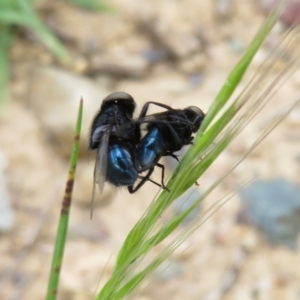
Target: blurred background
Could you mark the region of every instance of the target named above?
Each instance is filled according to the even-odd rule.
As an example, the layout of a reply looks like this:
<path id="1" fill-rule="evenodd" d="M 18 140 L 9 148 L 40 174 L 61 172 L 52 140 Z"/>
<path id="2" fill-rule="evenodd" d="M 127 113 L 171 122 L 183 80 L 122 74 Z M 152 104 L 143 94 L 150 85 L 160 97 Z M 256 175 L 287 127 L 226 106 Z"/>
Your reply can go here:
<path id="1" fill-rule="evenodd" d="M 93 117 L 108 94 L 117 91 L 125 91 L 133 96 L 138 105 L 136 116 L 146 101 L 157 101 L 179 108 L 196 105 L 206 112 L 230 71 L 241 56 L 275 1 L 193 0 L 110 1 L 97 7 L 94 1 L 3 1 L 0 5 L 0 70 L 1 74 L 0 159 L 0 299 L 44 299 L 46 291 L 53 247 L 64 186 L 67 175 L 75 122 L 80 97 L 84 97 L 84 113 L 80 155 L 77 171 L 69 234 L 60 284 L 60 299 L 92 299 L 102 275 L 100 286 L 108 279 L 112 271 L 116 254 L 129 230 L 142 215 L 159 189 L 148 182 L 135 194 L 106 185 L 102 203 L 97 193 L 93 220 L 88 219 L 93 180 L 94 154 L 88 152 L 89 127 Z M 136 299 L 144 300 L 157 299 L 300 299 L 300 260 L 298 232 L 300 228 L 300 196 L 299 192 L 300 150 L 300 108 L 296 107 L 275 131 L 240 165 L 219 186 L 183 226 L 188 226 L 217 201 L 234 191 L 233 197 L 180 246 L 174 255 L 146 281 Z M 191 196 L 178 200 L 169 211 L 174 214 L 204 191 L 229 168 L 248 148 L 266 125 L 296 100 L 300 85 L 299 71 L 277 93 L 271 103 L 242 133 L 198 182 L 200 186 L 190 191 Z M 287 1 L 288 5 L 282 18 L 264 46 L 258 53 L 246 78 L 260 71 L 259 66 L 269 54 L 275 42 L 283 35 L 300 12 L 299 1 Z M 165 160 L 169 175 L 176 162 L 171 160 Z M 160 169 L 152 176 L 159 181 Z M 278 72 L 283 69 L 282 60 L 278 65 Z M 240 186 L 246 181 L 251 181 L 245 186 Z"/>

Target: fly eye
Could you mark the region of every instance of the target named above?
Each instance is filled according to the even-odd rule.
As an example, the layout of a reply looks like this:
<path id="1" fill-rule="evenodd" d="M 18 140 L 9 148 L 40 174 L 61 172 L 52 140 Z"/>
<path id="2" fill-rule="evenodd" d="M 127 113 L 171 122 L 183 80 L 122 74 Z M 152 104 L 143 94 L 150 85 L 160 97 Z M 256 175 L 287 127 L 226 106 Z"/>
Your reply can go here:
<path id="1" fill-rule="evenodd" d="M 134 102 L 133 97 L 130 95 L 124 92 L 115 92 L 107 96 L 104 100 L 105 101 L 111 101 L 111 100 L 115 101 L 116 104 L 117 102 L 117 100 L 123 100 L 127 101 Z"/>
<path id="2" fill-rule="evenodd" d="M 189 110 L 200 116 L 204 116 L 204 113 L 203 112 L 199 107 L 195 106 L 191 106 L 187 108 Z"/>

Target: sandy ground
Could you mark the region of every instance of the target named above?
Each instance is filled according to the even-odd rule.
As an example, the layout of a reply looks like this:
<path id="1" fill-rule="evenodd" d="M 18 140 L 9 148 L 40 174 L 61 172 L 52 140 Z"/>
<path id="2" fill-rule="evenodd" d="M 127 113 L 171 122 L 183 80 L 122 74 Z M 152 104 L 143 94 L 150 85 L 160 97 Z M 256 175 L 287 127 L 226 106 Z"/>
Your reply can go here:
<path id="1" fill-rule="evenodd" d="M 0 120 L 0 150 L 7 164 L 5 176 L 11 206 L 15 217 L 13 227 L 0 235 L 0 299 L 44 299 L 64 184 L 68 170 L 68 162 L 78 101 L 81 95 L 85 100 L 85 111 L 80 153 L 70 224 L 70 229 L 62 272 L 59 299 L 92 299 L 102 274 L 101 285 L 109 278 L 117 252 L 127 234 L 146 209 L 159 189 L 148 183 L 135 195 L 128 195 L 127 191 L 106 187 L 105 198 L 112 200 L 103 208 L 96 203 L 93 220 L 89 221 L 89 207 L 92 185 L 93 155 L 87 153 L 88 129 L 92 117 L 107 93 L 123 90 L 133 95 L 140 109 L 146 101 L 158 101 L 177 107 L 196 105 L 206 111 L 231 70 L 263 21 L 264 15 L 255 1 L 142 1 L 115 1 L 111 2 L 117 10 L 110 14 L 98 14 L 84 11 L 57 1 L 47 1 L 40 6 L 40 12 L 47 23 L 60 37 L 66 45 L 72 57 L 71 65 L 63 66 L 27 31 L 19 35 L 11 50 L 11 93 L 9 107 Z M 145 282 L 136 298 L 142 300 L 159 299 L 238 299 L 300 299 L 300 252 L 268 244 L 254 228 L 236 224 L 236 218 L 241 204 L 236 193 L 224 206 L 217 211 L 191 236 L 183 244 L 161 269 Z M 283 177 L 299 185 L 300 123 L 300 106 L 296 108 L 256 150 L 223 181 L 204 203 L 206 209 L 243 183 L 255 177 L 265 179 Z M 284 85 L 264 110 L 253 120 L 199 181 L 202 193 L 243 154 L 268 123 L 296 100 L 300 82 L 300 73 L 296 73 Z M 264 47 L 247 77 L 256 72 L 259 63 L 265 56 L 269 47 Z M 152 56 L 153 62 L 141 56 L 142 52 Z M 170 264 L 167 272 L 161 271 Z M 160 176 L 158 170 L 153 178 Z"/>

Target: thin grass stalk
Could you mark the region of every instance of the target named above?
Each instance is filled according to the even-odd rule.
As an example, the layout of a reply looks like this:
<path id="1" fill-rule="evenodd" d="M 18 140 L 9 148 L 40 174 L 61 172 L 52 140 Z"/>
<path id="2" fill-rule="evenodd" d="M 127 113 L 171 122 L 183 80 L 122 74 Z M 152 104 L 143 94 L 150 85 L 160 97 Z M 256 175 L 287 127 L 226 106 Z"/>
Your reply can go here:
<path id="1" fill-rule="evenodd" d="M 247 49 L 245 53 L 233 70 L 229 75 L 224 85 L 219 92 L 216 97 L 208 112 L 204 121 L 199 131 L 199 135 L 206 130 L 206 129 L 217 114 L 227 102 L 235 90 L 236 87 L 242 79 L 244 74 L 249 66 L 254 56 L 273 27 L 277 20 L 282 7 L 278 7 L 274 12 L 270 14 L 262 25 L 260 29 Z"/>
<path id="2" fill-rule="evenodd" d="M 150 247 L 150 245 L 155 245 L 161 241 L 171 232 L 173 228 L 177 227 L 180 223 L 193 209 L 197 205 L 199 201 L 196 201 L 194 205 L 177 217 L 172 220 L 173 224 L 169 224 L 163 228 L 158 235 L 153 237 L 148 241 L 146 241 L 144 248 Z M 235 127 L 228 130 L 228 134 L 225 133 L 224 136 L 227 138 L 223 140 L 223 146 L 220 148 L 225 148 L 230 141 L 239 133 L 241 128 L 243 128 L 245 124 L 248 124 L 249 120 L 247 120 L 247 115 L 243 114 L 240 118 L 240 122 L 235 123 Z M 272 90 L 277 83 L 286 72 L 283 72 L 278 76 L 266 90 L 268 94 L 270 88 Z M 261 102 L 263 103 L 263 107 L 266 103 L 264 101 L 269 101 L 269 97 L 266 96 L 268 95 L 264 93 L 258 100 L 263 100 L 263 97 L 267 99 Z M 208 161 L 214 161 L 214 155 L 213 151 L 209 153 L 212 157 Z M 189 168 L 190 173 L 195 173 L 200 174 L 196 171 L 197 165 L 193 168 L 196 170 L 190 170 Z M 252 119 L 252 111 L 245 113 Z M 256 112 L 256 107 L 253 103 L 252 107 Z M 192 178 L 188 181 L 194 181 L 194 178 Z M 219 149 L 220 143 L 217 148 L 216 146 L 215 149 Z M 140 252 L 145 253 L 144 249 Z M 218 150 L 218 152 L 224 151 L 220 149 L 221 151 Z M 203 160 L 200 164 L 203 165 Z M 254 96 L 252 94 L 250 97 Z M 206 196 L 204 194 L 203 198 Z M 176 226 L 173 225 L 176 224 Z"/>
<path id="3" fill-rule="evenodd" d="M 151 231 L 160 216 L 172 202 L 177 197 L 190 187 L 197 178 L 193 178 L 196 173 L 191 176 L 190 171 L 186 171 L 186 166 L 191 166 L 191 158 L 188 153 L 182 160 L 174 174 L 168 182 L 168 188 L 172 191 L 169 193 L 163 191 L 157 199 L 150 206 L 146 214 L 135 226 L 129 234 L 123 245 L 122 249 L 120 250 L 112 277 L 107 283 L 99 294 L 97 299 L 114 299 L 115 291 L 121 286 L 123 281 L 128 276 L 131 265 L 142 253 L 147 253 L 156 244 L 164 239 L 179 223 L 169 224 L 168 229 L 162 229 L 155 238 L 148 240 Z M 226 104 L 234 90 L 239 83 L 252 59 L 262 43 L 270 31 L 276 20 L 276 16 L 272 15 L 266 21 L 250 46 L 250 50 L 248 50 L 229 77 L 225 84 L 221 90 L 209 111 L 210 116 L 206 124 L 206 128 L 208 127 L 222 107 Z M 213 127 L 208 129 L 208 133 L 203 134 L 205 130 L 200 129 L 201 138 L 195 139 L 194 152 L 200 142 L 206 146 L 211 144 L 216 137 L 232 119 L 234 115 L 238 112 L 242 105 L 238 105 L 236 100 L 227 111 L 227 115 L 222 115 L 221 118 L 214 123 Z M 208 155 L 202 163 L 203 173 L 223 150 L 235 135 L 231 132 L 218 146 L 218 150 Z M 178 184 L 178 178 L 187 178 L 188 174 L 190 178 L 183 188 L 182 183 Z M 189 164 L 185 163 L 190 159 Z M 190 173 L 185 175 L 185 171 Z M 198 175 L 200 174 L 198 169 Z"/>
<path id="4" fill-rule="evenodd" d="M 114 272 L 111 278 L 99 294 L 97 299 L 119 299 L 120 295 L 127 295 L 132 291 L 132 287 L 141 283 L 146 274 L 159 260 L 152 260 L 144 270 L 132 276 L 131 272 L 136 269 L 132 265 L 137 263 L 156 245 L 165 239 L 185 219 L 195 206 L 199 204 L 252 150 L 276 127 L 289 112 L 284 113 L 267 128 L 243 156 L 218 180 L 189 208 L 163 226 L 160 230 L 153 234 L 153 228 L 161 215 L 177 196 L 181 194 L 195 182 L 236 136 L 268 102 L 279 87 L 299 66 L 297 35 L 299 28 L 295 28 L 289 34 L 285 48 L 275 51 L 274 58 L 271 62 L 271 66 L 284 51 L 291 50 L 296 56 L 291 58 L 284 70 L 274 79 L 269 69 L 251 81 L 249 86 L 242 92 L 216 121 L 214 121 L 221 108 L 217 111 L 218 104 L 214 108 L 214 117 L 204 130 L 199 134 L 194 145 L 188 150 L 191 154 L 184 157 L 167 185 L 172 192 L 168 193 L 163 191 L 157 199 L 153 201 L 146 213 L 129 234 L 119 254 Z M 164 251 L 171 253 L 170 249 L 174 250 L 181 241 L 175 243 Z M 180 235 L 183 242 L 191 230 L 187 230 Z M 243 68 L 239 75 L 243 76 L 245 70 Z M 238 84 L 241 78 L 232 83 Z M 263 26 L 262 32 L 268 33 Z M 224 102 L 222 98 L 223 107 L 229 99 Z M 232 86 L 230 86 L 228 92 L 230 93 Z M 181 162 L 186 158 L 185 164 Z"/>
<path id="5" fill-rule="evenodd" d="M 169 256 L 175 251 L 180 244 L 184 241 L 196 230 L 208 219 L 221 207 L 233 196 L 231 195 L 219 201 L 203 215 L 197 223 L 193 226 L 182 232 L 175 238 L 173 240 L 145 269 L 140 272 L 136 274 L 126 283 L 119 289 L 121 290 L 115 292 L 113 298 L 106 298 L 109 299 L 122 299 L 125 295 L 129 295 L 136 286 L 141 283 L 152 270 L 156 268 Z M 228 176 L 231 172 L 238 164 L 242 162 L 245 157 L 262 142 L 269 133 L 273 131 L 275 127 L 279 125 L 283 119 L 287 116 L 294 107 L 300 103 L 300 100 L 298 100 L 285 112 L 274 121 L 259 137 L 246 153 L 239 158 L 230 169 L 213 184 L 194 204 L 172 220 L 173 221 L 181 219 L 181 221 L 192 211 L 195 206 L 199 205 L 203 199 L 207 197 L 219 184 L 224 178 Z M 151 247 L 157 244 L 159 240 L 152 237 L 152 242 Z M 162 231 L 166 229 L 167 225 L 165 225 Z"/>
<path id="6" fill-rule="evenodd" d="M 236 134 L 238 134 L 253 118 L 270 100 L 277 90 L 300 65 L 300 57 L 295 57 L 288 63 L 286 68 L 274 79 L 269 79 L 270 75 L 269 68 L 265 69 L 268 71 L 262 73 L 255 81 L 251 80 L 250 85 L 251 87 L 248 86 L 244 89 L 248 92 L 242 92 L 232 106 L 228 108 L 226 112 L 220 118 L 217 122 L 220 122 L 224 118 L 225 118 L 224 122 L 219 124 L 225 128 L 226 122 L 226 115 L 232 114 L 231 110 L 235 111 L 234 104 L 239 104 L 241 109 L 243 105 L 247 106 L 242 110 L 245 112 L 236 118 L 236 125 L 239 120 L 243 120 L 247 116 L 248 121 L 241 126 Z M 203 156 L 208 152 L 205 148 L 205 135 L 203 135 L 199 142 L 195 146 L 190 148 L 192 153 L 191 157 Z M 288 48 L 284 48 L 279 52 L 275 51 L 280 58 L 281 52 L 292 50 L 296 53 L 298 53 L 295 49 L 299 48 L 299 39 L 297 35 L 299 32 L 299 26 L 293 30 L 297 32 L 292 34 L 291 34 L 293 43 Z M 191 164 L 184 165 L 184 169 L 190 171 Z M 261 82 L 269 86 L 262 88 Z M 213 126 L 219 125 L 215 122 Z M 270 81 L 265 80 L 265 76 Z M 211 128 L 212 132 L 216 131 Z"/>
<path id="7" fill-rule="evenodd" d="M 212 192 L 219 184 L 222 181 L 245 159 L 267 136 L 269 134 L 276 128 L 293 109 L 300 104 L 300 99 L 298 99 L 291 107 L 275 119 L 272 124 L 270 124 L 256 140 L 243 155 L 241 155 L 226 172 L 203 193 L 199 199 L 194 202 L 193 205 L 181 213 L 182 216 L 188 212 L 191 212 L 191 207 L 195 207 L 196 206 Z M 198 221 L 196 225 L 192 227 L 185 232 L 182 233 L 187 237 L 195 231 L 199 226 L 203 224 L 203 221 Z M 225 201 L 227 202 L 229 198 Z M 210 207 L 209 212 L 211 209 Z M 176 217 L 180 217 L 180 214 L 179 216 Z"/>
<path id="8" fill-rule="evenodd" d="M 48 287 L 46 298 L 48 300 L 54 300 L 57 298 L 57 294 L 61 269 L 67 234 L 68 228 L 69 217 L 72 200 L 72 195 L 77 162 L 78 158 L 79 150 L 79 143 L 81 127 L 82 120 L 83 106 L 83 99 L 81 99 L 78 111 L 74 140 L 72 150 L 69 167 L 69 172 L 66 184 L 62 205 L 58 227 L 56 237 L 55 248 L 53 253 L 51 269 L 49 278 Z"/>

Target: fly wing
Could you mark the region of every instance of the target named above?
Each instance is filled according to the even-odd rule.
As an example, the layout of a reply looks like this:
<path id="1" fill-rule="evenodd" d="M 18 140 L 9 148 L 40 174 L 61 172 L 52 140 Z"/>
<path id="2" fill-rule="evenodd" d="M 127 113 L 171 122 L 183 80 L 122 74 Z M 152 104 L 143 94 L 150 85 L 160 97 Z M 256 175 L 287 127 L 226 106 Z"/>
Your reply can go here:
<path id="1" fill-rule="evenodd" d="M 93 205 L 95 196 L 96 184 L 98 184 L 98 189 L 99 187 L 100 194 L 102 194 L 104 187 L 105 182 L 107 173 L 107 161 L 108 153 L 109 139 L 110 131 L 108 126 L 102 126 L 99 130 L 101 138 L 100 137 L 100 141 L 96 156 L 96 158 L 94 170 L 94 176 L 93 189 L 91 203 L 91 217 L 92 219 L 93 209 Z"/>
<path id="2" fill-rule="evenodd" d="M 131 137 L 134 133 L 136 129 L 137 124 L 141 125 L 149 123 L 166 123 L 166 115 L 163 113 L 161 113 L 150 115 L 141 118 L 137 118 L 123 124 L 117 128 L 113 130 L 113 134 L 119 137 L 125 138 L 127 137 Z"/>
<path id="3" fill-rule="evenodd" d="M 110 133 L 109 131 L 105 131 L 99 145 L 96 161 L 94 178 L 96 182 L 98 185 L 101 195 L 103 191 L 106 178 L 107 170 L 107 161 L 108 153 L 109 137 Z"/>
<path id="4" fill-rule="evenodd" d="M 144 130 L 147 128 L 143 128 L 149 124 L 166 124 L 169 128 L 169 124 L 180 124 L 191 127 L 194 125 L 183 116 L 183 110 L 179 109 L 170 110 L 141 117 L 135 119 L 125 123 L 118 127 L 113 129 L 113 134 L 119 137 L 132 139 L 135 133 L 137 123 Z"/>
<path id="5" fill-rule="evenodd" d="M 141 125 L 154 123 L 155 124 L 167 124 L 165 125 L 172 124 L 176 124 L 176 125 L 180 124 L 180 125 L 192 127 L 193 123 L 188 120 L 184 115 L 180 109 L 176 109 L 168 111 L 165 112 L 157 113 L 140 118 L 134 121 L 138 123 Z"/>

